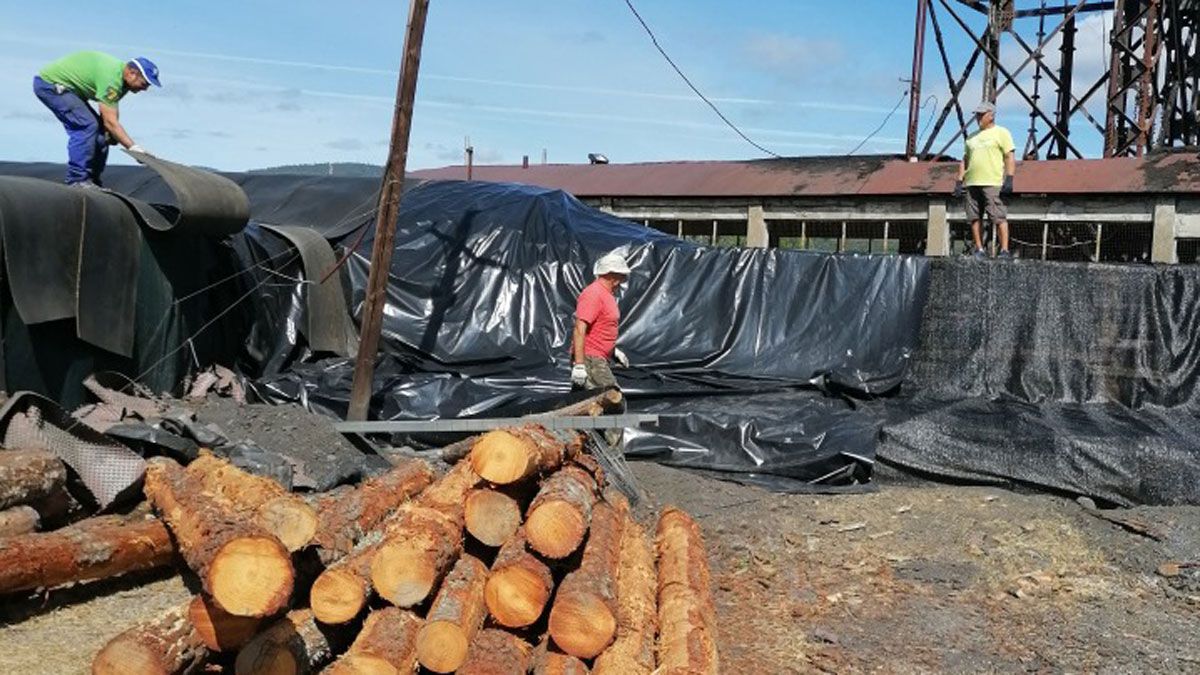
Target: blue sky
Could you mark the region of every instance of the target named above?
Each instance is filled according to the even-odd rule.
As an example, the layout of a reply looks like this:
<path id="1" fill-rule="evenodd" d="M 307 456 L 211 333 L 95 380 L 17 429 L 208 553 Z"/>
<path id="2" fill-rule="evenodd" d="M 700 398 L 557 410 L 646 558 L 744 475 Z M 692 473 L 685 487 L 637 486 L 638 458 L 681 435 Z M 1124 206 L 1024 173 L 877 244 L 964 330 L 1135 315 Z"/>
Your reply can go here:
<path id="1" fill-rule="evenodd" d="M 108 9 L 95 2 L 32 3 L 0 0 L 0 146 L 0 159 L 63 161 L 66 141 L 60 126 L 30 93 L 30 78 L 44 64 L 75 49 L 100 49 L 125 57 L 144 54 L 158 62 L 165 87 L 124 99 L 121 118 L 137 141 L 157 154 L 181 162 L 235 170 L 291 163 L 350 161 L 382 163 L 385 155 L 408 2 L 351 0 L 345 2 L 178 0 Z M 412 169 L 462 163 L 464 138 L 470 136 L 479 163 L 539 162 L 544 148 L 550 162 L 582 162 L 588 152 L 603 152 L 614 162 L 756 158 L 764 155 L 737 137 L 690 91 L 655 50 L 623 0 L 431 0 L 408 161 Z M 781 155 L 845 154 L 878 126 L 906 89 L 912 49 L 913 0 L 869 0 L 842 3 L 795 0 L 635 0 L 635 4 L 670 55 L 699 88 L 758 143 Z M 903 105 L 860 153 L 903 152 L 907 105 Z M 1100 16 L 1081 27 L 1081 76 L 1103 65 L 1100 48 L 1088 47 L 1089 28 L 1099 46 Z M 940 62 L 932 50 L 927 57 L 927 95 L 946 100 Z M 1001 98 L 1001 121 L 1022 137 L 1029 119 Z M 951 51 L 966 59 L 967 40 L 943 17 Z"/>

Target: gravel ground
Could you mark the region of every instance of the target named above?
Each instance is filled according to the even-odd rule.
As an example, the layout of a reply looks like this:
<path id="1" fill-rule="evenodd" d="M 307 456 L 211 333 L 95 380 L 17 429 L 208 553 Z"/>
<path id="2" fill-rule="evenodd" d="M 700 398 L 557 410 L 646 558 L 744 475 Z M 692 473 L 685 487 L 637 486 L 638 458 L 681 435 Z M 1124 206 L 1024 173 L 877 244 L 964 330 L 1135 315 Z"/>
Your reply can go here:
<path id="1" fill-rule="evenodd" d="M 997 489 L 934 485 L 886 485 L 878 493 L 848 496 L 779 495 L 647 463 L 634 463 L 633 471 L 648 495 L 638 514 L 650 523 L 661 505 L 673 504 L 692 512 L 704 529 L 713 574 L 723 673 L 892 672 L 1200 672 L 1200 574 L 1186 566 L 1168 578 L 1156 572 L 1165 561 L 1200 561 L 1200 507 L 1140 508 L 1131 513 L 1158 526 L 1169 538 L 1159 543 L 1089 515 L 1073 502 L 1046 495 L 1013 493 Z M 92 655 L 109 639 L 132 624 L 183 601 L 188 593 L 179 577 L 161 574 L 87 585 L 30 598 L 5 600 L 0 611 L 0 673 L 86 673 Z"/>

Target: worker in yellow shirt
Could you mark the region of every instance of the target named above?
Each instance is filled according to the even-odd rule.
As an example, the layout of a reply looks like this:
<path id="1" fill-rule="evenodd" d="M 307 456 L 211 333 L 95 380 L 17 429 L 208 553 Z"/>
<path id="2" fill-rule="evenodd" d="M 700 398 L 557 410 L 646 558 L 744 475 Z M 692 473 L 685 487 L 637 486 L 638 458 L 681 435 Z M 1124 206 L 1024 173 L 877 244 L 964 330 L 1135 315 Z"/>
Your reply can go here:
<path id="1" fill-rule="evenodd" d="M 965 210 L 967 219 L 971 222 L 975 258 L 986 258 L 982 240 L 982 217 L 985 212 L 998 233 L 1000 248 L 998 258 L 1011 258 L 1006 206 L 1004 200 L 1011 195 L 1016 165 L 1013 138 L 1008 130 L 995 124 L 995 105 L 984 101 L 973 111 L 980 130 L 966 138 L 963 158 L 959 165 L 954 195 L 957 199 L 965 196 Z"/>

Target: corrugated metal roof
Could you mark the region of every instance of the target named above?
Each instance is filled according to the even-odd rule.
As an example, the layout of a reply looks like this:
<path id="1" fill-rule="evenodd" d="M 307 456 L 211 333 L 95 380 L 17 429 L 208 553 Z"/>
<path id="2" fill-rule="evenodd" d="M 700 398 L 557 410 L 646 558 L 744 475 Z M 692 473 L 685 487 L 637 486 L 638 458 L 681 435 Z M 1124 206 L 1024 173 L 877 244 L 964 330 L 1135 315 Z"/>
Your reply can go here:
<path id="1" fill-rule="evenodd" d="M 474 180 L 521 183 L 564 190 L 580 197 L 746 197 L 892 196 L 951 192 L 957 165 L 953 162 L 909 162 L 895 157 L 820 157 L 773 160 L 673 162 L 599 165 L 583 164 L 559 164 L 520 166 L 475 166 L 472 173 Z M 1193 152 L 1156 155 L 1152 157 L 1019 162 L 1015 187 L 1018 192 L 1055 194 L 1200 193 L 1200 158 Z M 453 166 L 410 172 L 414 178 L 465 180 L 465 166 Z"/>

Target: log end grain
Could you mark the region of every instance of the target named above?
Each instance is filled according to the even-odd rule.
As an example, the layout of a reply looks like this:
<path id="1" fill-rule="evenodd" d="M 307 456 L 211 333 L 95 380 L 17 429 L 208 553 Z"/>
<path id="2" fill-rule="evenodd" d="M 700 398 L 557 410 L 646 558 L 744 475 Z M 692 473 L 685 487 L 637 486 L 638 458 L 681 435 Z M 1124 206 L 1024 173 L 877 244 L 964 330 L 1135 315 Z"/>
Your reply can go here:
<path id="1" fill-rule="evenodd" d="M 92 661 L 92 675 L 173 675 L 161 661 L 159 654 L 152 646 L 138 641 L 121 636 L 107 643 Z"/>
<path id="2" fill-rule="evenodd" d="M 259 507 L 256 512 L 256 521 L 262 528 L 276 536 L 291 553 L 308 544 L 317 532 L 319 521 L 316 511 L 311 506 L 291 495 L 285 495 L 271 500 Z"/>
<path id="3" fill-rule="evenodd" d="M 243 646 L 256 634 L 261 623 L 261 619 L 257 617 L 243 617 L 230 614 L 217 605 L 214 601 L 202 595 L 196 595 L 188 606 L 188 618 L 202 642 L 211 650 L 219 652 L 236 650 Z"/>
<path id="4" fill-rule="evenodd" d="M 398 607 L 412 607 L 425 600 L 431 594 L 441 571 L 435 566 L 430 564 L 430 558 L 426 551 L 412 548 L 401 543 L 396 543 L 381 546 L 371 563 L 371 582 L 379 595 Z"/>
<path id="5" fill-rule="evenodd" d="M 336 568 L 324 571 L 315 581 L 310 592 L 311 607 L 318 621 L 328 624 L 340 624 L 348 622 L 358 616 L 366 604 L 368 597 L 367 585 L 361 577 L 349 570 Z"/>
<path id="6" fill-rule="evenodd" d="M 428 670 L 438 673 L 453 673 L 466 661 L 469 645 L 469 639 L 465 630 L 456 623 L 447 621 L 433 621 L 425 624 L 418 635 L 417 642 L 417 655 L 419 663 Z"/>
<path id="7" fill-rule="evenodd" d="M 480 489 L 472 492 L 468 497 L 465 504 L 465 522 L 467 530 L 475 539 L 489 547 L 499 547 L 511 537 L 521 523 L 521 509 L 517 501 L 504 493 L 488 489 Z"/>
<path id="8" fill-rule="evenodd" d="M 519 481 L 532 474 L 537 469 L 536 456 L 536 448 L 529 439 L 506 430 L 492 430 L 481 436 L 472 447 L 469 459 L 472 468 L 477 475 L 493 484 L 504 485 Z"/>
<path id="9" fill-rule="evenodd" d="M 544 502 L 531 511 L 526 522 L 526 532 L 530 546 L 543 555 L 555 559 L 564 558 L 578 549 L 588 529 L 588 523 L 583 513 L 574 505 L 568 502 L 555 500 Z"/>
<path id="10" fill-rule="evenodd" d="M 296 675 L 303 672 L 301 664 L 293 653 L 280 644 L 269 641 L 252 641 L 239 652 L 235 662 L 235 675 Z"/>
<path id="11" fill-rule="evenodd" d="M 593 658 L 600 654 L 612 641 L 616 631 L 617 621 L 607 602 L 595 593 L 576 592 L 567 597 L 559 597 L 552 608 L 549 620 L 549 632 L 556 645 L 568 654 L 585 659 Z"/>
<path id="12" fill-rule="evenodd" d="M 491 574 L 485 586 L 485 600 L 490 614 L 500 625 L 510 628 L 517 628 L 531 625 L 541 617 L 553 589 L 552 584 L 547 584 L 546 576 L 521 566 L 514 565 L 496 571 Z"/>
<path id="13" fill-rule="evenodd" d="M 232 539 L 221 547 L 214 557 L 207 574 L 213 598 L 225 611 L 237 616 L 267 616 L 283 608 L 291 597 L 294 580 L 294 573 L 289 554 L 279 541 L 269 537 L 250 536 Z"/>

